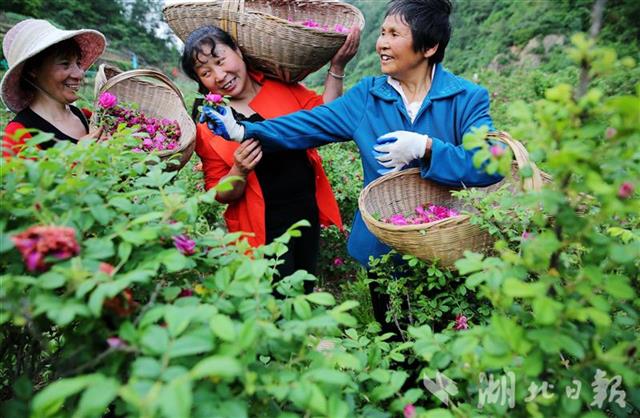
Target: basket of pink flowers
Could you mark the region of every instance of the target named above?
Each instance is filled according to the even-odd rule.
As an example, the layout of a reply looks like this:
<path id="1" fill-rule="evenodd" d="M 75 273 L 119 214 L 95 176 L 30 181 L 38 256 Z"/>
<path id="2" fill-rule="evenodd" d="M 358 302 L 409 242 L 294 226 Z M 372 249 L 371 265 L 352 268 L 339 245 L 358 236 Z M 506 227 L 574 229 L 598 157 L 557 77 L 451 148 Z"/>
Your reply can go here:
<path id="1" fill-rule="evenodd" d="M 176 35 L 184 42 L 192 31 L 203 25 L 215 25 L 226 31 L 235 39 L 251 66 L 263 72 L 267 75 L 288 82 L 298 82 L 311 73 L 319 69 L 330 60 L 344 43 L 351 28 L 356 26 L 362 28 L 365 22 L 362 12 L 353 5 L 335 0 L 210 0 L 188 1 L 167 2 L 163 9 L 164 18 Z"/>
<path id="2" fill-rule="evenodd" d="M 178 170 L 186 164 L 192 155 L 195 147 L 195 138 L 196 128 L 186 109 L 185 103 L 181 92 L 170 79 L 158 71 L 147 69 L 134 70 L 123 72 L 115 67 L 104 65 L 99 66 L 95 82 L 96 103 L 91 122 L 93 126 L 103 126 L 109 135 L 124 127 L 132 129 L 141 142 L 132 150 L 136 152 L 158 152 L 160 159 L 169 159 L 177 154 L 177 159 L 173 159 L 166 167 L 171 171 Z"/>
<path id="3" fill-rule="evenodd" d="M 425 260 L 439 260 L 442 266 L 451 267 L 455 261 L 463 256 L 464 251 L 483 252 L 490 249 L 494 241 L 487 231 L 470 222 L 470 215 L 463 212 L 474 211 L 451 193 L 456 189 L 421 178 L 420 168 L 412 168 L 383 176 L 372 182 L 361 192 L 358 202 L 361 215 L 368 229 L 380 240 L 401 253 L 410 254 Z M 506 143 L 513 152 L 515 159 L 512 165 L 512 176 L 483 189 L 488 192 L 496 190 L 507 182 L 511 182 L 509 187 L 527 190 L 539 190 L 543 184 L 551 180 L 547 174 L 539 170 L 535 164 L 529 160 L 528 152 L 520 142 L 512 138 L 505 131 L 494 134 L 490 134 L 490 138 Z M 525 166 L 531 167 L 532 176 L 521 179 L 518 171 Z"/>

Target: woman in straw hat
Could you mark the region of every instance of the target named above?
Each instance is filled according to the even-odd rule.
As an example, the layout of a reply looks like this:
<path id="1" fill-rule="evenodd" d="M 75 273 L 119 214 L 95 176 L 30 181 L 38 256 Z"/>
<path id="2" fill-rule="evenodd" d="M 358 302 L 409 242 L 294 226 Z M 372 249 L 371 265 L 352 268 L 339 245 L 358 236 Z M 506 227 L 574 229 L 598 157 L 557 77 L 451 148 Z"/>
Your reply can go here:
<path id="1" fill-rule="evenodd" d="M 214 188 L 223 178 L 231 176 L 240 177 L 243 181 L 234 181 L 232 190 L 217 193 L 216 200 L 230 204 L 225 213 L 226 225 L 231 232 L 248 232 L 247 241 L 254 246 L 269 243 L 284 233 L 294 223 L 303 219 L 310 221 L 312 227 L 301 229 L 301 236 L 292 239 L 278 271 L 283 278 L 299 269 L 315 273 L 319 246 L 320 226 L 336 225 L 342 229 L 340 213 L 317 151 L 313 149 L 262 154 L 258 141 L 248 141 L 242 144 L 228 142 L 212 133 L 203 123 L 197 126 L 196 151 L 202 161 L 206 189 Z M 345 43 L 331 61 L 331 67 L 326 79 L 324 95 L 319 95 L 298 83 L 289 84 L 265 77 L 262 73 L 249 69 L 235 40 L 226 32 L 214 26 L 203 26 L 193 31 L 186 39 L 182 62 L 184 72 L 199 84 L 200 90 L 230 97 L 230 105 L 238 118 L 257 121 L 288 114 L 303 109 L 310 109 L 341 96 L 344 67 L 357 52 L 360 32 L 357 28 L 349 34 Z M 313 282 L 305 282 L 306 291 L 312 290 Z"/>
<path id="2" fill-rule="evenodd" d="M 3 156 L 17 155 L 25 141 L 32 136 L 26 130 L 34 129 L 53 134 L 55 139 L 39 144 L 40 148 L 46 149 L 54 145 L 56 140 L 67 140 L 75 143 L 79 140 L 87 138 L 98 138 L 101 132 L 98 128 L 90 133 L 87 118 L 90 112 L 79 109 L 71 104 L 79 98 L 78 92 L 84 79 L 85 72 L 104 51 L 106 44 L 105 37 L 98 31 L 85 29 L 77 30 L 60 30 L 47 21 L 38 19 L 26 19 L 16 24 L 6 33 L 3 43 L 3 51 L 9 65 L 0 85 L 1 98 L 6 107 L 17 114 L 6 128 L 3 140 Z"/>

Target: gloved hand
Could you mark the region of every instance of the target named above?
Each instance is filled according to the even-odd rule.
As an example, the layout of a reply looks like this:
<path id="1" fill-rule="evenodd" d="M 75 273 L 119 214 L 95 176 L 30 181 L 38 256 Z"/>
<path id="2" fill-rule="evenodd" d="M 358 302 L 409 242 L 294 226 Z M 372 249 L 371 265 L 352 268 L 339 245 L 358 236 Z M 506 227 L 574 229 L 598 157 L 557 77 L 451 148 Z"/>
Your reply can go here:
<path id="1" fill-rule="evenodd" d="M 431 139 L 426 135 L 408 131 L 394 131 L 381 136 L 377 140 L 378 145 L 374 146 L 375 151 L 379 153 L 376 158 L 381 165 L 387 168 L 376 170 L 380 174 L 385 174 L 398 171 L 403 167 L 414 160 L 424 157 L 427 145 L 431 143 Z"/>
<path id="2" fill-rule="evenodd" d="M 230 108 L 226 106 L 219 106 L 213 107 L 204 105 L 202 108 L 202 112 L 199 119 L 200 123 L 206 122 L 208 127 L 213 133 L 222 137 L 227 140 L 231 140 L 237 142 L 241 142 L 244 138 L 244 127 L 236 121 Z"/>

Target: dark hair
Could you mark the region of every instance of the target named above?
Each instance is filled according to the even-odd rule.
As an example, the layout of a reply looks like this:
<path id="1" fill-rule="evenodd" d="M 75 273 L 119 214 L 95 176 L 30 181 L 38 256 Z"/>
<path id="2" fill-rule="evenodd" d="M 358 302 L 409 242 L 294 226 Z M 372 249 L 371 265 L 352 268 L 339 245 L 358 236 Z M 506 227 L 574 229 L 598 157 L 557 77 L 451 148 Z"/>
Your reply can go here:
<path id="1" fill-rule="evenodd" d="M 385 18 L 392 15 L 397 15 L 410 27 L 413 39 L 413 49 L 417 52 L 423 52 L 437 45 L 439 46 L 436 52 L 430 59 L 432 63 L 437 63 L 443 60 L 446 48 L 451 36 L 451 27 L 449 19 L 452 9 L 452 5 L 451 0 L 391 0 L 388 6 Z"/>
<path id="2" fill-rule="evenodd" d="M 35 92 L 34 86 L 24 79 L 30 80 L 33 83 L 31 79 L 30 73 L 36 71 L 42 64 L 44 62 L 52 57 L 55 58 L 82 58 L 82 50 L 79 44 L 73 37 L 59 42 L 49 47 L 30 58 L 26 61 L 22 70 L 20 83 L 23 90 L 29 92 Z"/>
<path id="3" fill-rule="evenodd" d="M 204 62 L 198 57 L 203 56 L 214 56 L 214 52 L 215 48 L 218 43 L 225 45 L 237 51 L 238 47 L 234 39 L 225 31 L 216 26 L 208 25 L 200 27 L 192 32 L 186 39 L 184 49 L 181 60 L 181 66 L 185 74 L 199 84 L 199 91 L 207 93 L 206 89 L 201 83 L 195 71 L 195 61 Z M 204 45 L 210 47 L 210 53 L 206 53 L 203 49 Z"/>

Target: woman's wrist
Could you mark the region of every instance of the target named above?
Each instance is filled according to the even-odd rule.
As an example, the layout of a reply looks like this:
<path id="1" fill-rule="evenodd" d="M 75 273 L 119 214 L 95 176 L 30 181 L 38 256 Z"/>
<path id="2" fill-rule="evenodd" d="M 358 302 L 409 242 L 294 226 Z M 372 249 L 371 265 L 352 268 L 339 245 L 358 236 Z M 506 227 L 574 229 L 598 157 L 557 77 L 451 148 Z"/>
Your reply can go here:
<path id="1" fill-rule="evenodd" d="M 328 71 L 328 75 L 339 80 L 340 80 L 344 79 L 345 75 L 344 71 L 344 67 L 340 67 L 335 65 L 331 65 Z"/>

